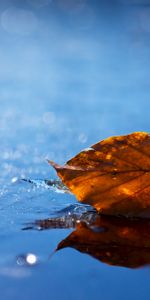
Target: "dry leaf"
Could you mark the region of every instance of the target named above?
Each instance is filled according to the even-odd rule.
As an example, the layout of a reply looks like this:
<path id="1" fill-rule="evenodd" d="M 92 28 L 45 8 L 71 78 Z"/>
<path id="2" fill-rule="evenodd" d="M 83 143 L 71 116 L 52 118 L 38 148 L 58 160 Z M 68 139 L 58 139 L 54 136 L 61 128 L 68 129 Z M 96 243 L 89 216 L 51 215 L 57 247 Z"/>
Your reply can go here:
<path id="1" fill-rule="evenodd" d="M 122 218 L 124 219 L 109 217 L 103 217 L 97 216 L 97 219 L 94 225 L 89 227 L 84 223 L 79 223 L 75 231 L 71 233 L 68 237 L 59 243 L 57 250 L 63 249 L 67 247 L 73 248 L 83 253 L 88 254 L 97 259 L 103 262 L 111 265 L 122 266 L 130 268 L 135 268 L 150 264 L 150 221 L 146 220 L 137 220 L 131 221 L 128 219 Z"/>
<path id="2" fill-rule="evenodd" d="M 150 134 L 143 132 L 137 132 L 123 136 L 111 137 L 94 145 L 87 149 L 81 152 L 76 156 L 67 162 L 64 166 L 60 166 L 50 161 L 49 162 L 55 169 L 58 175 L 71 192 L 74 193 L 79 201 L 92 205 L 102 214 L 127 216 L 132 217 L 150 217 Z"/>

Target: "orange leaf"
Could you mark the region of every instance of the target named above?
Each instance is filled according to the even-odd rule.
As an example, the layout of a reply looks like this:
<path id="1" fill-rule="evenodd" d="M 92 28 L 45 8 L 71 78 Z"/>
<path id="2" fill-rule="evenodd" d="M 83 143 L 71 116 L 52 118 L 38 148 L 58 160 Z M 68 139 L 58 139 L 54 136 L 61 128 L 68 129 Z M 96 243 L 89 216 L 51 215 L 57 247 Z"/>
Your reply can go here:
<path id="1" fill-rule="evenodd" d="M 127 216 L 132 217 L 150 217 L 150 134 L 143 132 L 137 132 L 123 136 L 111 137 L 94 145 L 89 148 L 84 150 L 67 162 L 64 166 L 60 166 L 50 161 L 49 162 L 56 170 L 63 183 L 74 193 L 79 201 L 92 205 L 102 214 Z"/>

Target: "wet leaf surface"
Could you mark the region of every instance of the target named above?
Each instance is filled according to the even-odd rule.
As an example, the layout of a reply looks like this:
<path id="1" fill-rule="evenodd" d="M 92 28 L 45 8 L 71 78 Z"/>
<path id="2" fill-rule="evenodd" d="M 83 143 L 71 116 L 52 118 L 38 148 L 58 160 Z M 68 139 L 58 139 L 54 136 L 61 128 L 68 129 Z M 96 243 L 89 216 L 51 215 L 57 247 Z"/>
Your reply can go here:
<path id="1" fill-rule="evenodd" d="M 74 193 L 79 201 L 89 204 L 96 208 L 101 214 L 110 215 L 132 217 L 139 217 L 150 218 L 150 145 L 150 135 L 145 132 L 136 132 L 131 134 L 123 136 L 111 137 L 94 145 L 89 148 L 84 150 L 70 160 L 63 166 L 58 165 L 50 161 L 49 162 L 55 169 L 58 175 L 71 192 Z"/>

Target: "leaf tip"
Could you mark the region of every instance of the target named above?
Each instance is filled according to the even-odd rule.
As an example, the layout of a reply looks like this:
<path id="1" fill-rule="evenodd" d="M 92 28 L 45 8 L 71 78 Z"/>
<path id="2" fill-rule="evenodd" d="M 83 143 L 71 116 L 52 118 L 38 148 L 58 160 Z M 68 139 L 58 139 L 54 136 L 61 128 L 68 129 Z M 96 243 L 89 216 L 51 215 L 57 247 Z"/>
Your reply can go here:
<path id="1" fill-rule="evenodd" d="M 56 163 L 51 160 L 49 160 L 47 159 L 48 164 L 50 164 L 55 170 L 56 168 L 56 170 L 61 168 L 61 166 L 60 165 Z"/>

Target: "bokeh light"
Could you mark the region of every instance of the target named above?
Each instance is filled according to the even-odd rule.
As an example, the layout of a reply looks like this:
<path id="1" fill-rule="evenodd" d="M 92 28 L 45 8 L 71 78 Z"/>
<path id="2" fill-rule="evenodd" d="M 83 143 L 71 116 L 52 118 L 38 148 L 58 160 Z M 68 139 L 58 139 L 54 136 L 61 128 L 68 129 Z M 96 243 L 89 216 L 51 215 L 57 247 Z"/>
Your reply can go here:
<path id="1" fill-rule="evenodd" d="M 28 254 L 19 255 L 17 258 L 17 264 L 20 266 L 29 265 L 27 266 L 32 266 L 36 264 L 37 264 L 38 260 L 37 256 L 36 255 L 32 253 L 28 253 Z"/>
<path id="2" fill-rule="evenodd" d="M 26 258 L 26 260 L 29 265 L 33 265 L 37 263 L 37 258 L 34 254 L 30 253 L 29 253 Z"/>
<path id="3" fill-rule="evenodd" d="M 20 9 L 16 7 L 10 7 L 3 12 L 1 16 L 1 24 L 4 30 L 5 30 L 9 33 L 18 34 L 23 35 L 30 34 L 36 30 L 38 25 L 38 21 L 33 12 L 28 10 L 22 9 Z"/>

